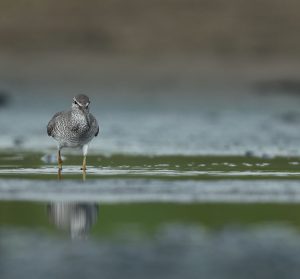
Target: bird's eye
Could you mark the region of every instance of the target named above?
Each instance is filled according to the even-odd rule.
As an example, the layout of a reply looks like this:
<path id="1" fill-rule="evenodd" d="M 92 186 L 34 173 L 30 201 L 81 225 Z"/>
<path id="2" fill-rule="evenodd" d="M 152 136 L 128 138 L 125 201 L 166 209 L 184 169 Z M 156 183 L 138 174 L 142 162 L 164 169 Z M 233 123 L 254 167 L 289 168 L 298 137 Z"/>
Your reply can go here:
<path id="1" fill-rule="evenodd" d="M 77 105 L 79 104 L 74 100 L 74 102 L 73 103 Z"/>

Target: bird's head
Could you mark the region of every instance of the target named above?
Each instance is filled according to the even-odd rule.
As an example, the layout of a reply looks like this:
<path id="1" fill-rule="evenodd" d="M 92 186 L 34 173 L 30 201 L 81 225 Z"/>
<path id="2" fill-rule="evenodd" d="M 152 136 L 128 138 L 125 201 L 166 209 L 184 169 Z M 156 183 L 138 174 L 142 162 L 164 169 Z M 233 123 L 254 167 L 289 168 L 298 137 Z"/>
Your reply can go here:
<path id="1" fill-rule="evenodd" d="M 88 96 L 81 94 L 79 94 L 73 98 L 72 108 L 74 109 L 78 109 L 84 112 L 85 113 L 89 111 L 89 109 L 90 101 Z"/>

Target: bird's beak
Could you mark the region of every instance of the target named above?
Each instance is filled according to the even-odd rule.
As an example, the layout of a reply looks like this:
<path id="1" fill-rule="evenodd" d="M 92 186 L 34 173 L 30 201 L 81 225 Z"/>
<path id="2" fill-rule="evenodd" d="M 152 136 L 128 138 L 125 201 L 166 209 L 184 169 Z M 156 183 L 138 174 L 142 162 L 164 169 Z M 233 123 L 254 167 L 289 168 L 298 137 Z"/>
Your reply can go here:
<path id="1" fill-rule="evenodd" d="M 79 108 L 83 113 L 87 113 L 88 112 L 88 108 L 83 106 L 79 106 Z"/>
<path id="2" fill-rule="evenodd" d="M 90 127 L 90 121 L 88 113 L 88 109 L 85 107 L 81 106 L 79 107 L 80 109 L 83 113 L 85 117 L 89 127 Z"/>

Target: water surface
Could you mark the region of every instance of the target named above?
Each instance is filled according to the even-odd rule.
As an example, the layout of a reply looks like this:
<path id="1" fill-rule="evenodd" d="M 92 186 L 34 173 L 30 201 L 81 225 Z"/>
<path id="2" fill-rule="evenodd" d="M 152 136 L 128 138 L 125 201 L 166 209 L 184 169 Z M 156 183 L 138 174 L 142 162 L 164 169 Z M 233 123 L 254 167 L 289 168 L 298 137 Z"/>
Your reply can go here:
<path id="1" fill-rule="evenodd" d="M 0 110 L 0 144 L 2 148 L 0 154 L 0 278 L 80 278 L 84 277 L 133 278 L 237 278 L 299 278 L 300 240 L 300 186 L 299 182 L 300 174 L 298 114 L 298 104 L 294 98 L 279 96 L 275 98 L 263 97 L 259 99 L 246 94 L 234 101 L 208 98 L 203 103 L 201 98 L 171 102 L 169 98 L 151 98 L 133 103 L 108 99 L 104 104 L 98 101 L 94 93 L 92 110 L 100 121 L 100 137 L 95 139 L 91 145 L 86 176 L 80 170 L 82 159 L 80 151 L 63 151 L 64 167 L 60 178 L 57 171 L 55 143 L 46 136 L 45 125 L 54 112 L 64 109 L 69 98 L 62 96 L 59 104 L 53 101 L 58 93 L 53 93 L 32 107 L 28 104 L 29 99 L 18 96 L 10 106 Z M 38 88 L 28 88 L 27 96 L 35 96 Z M 22 108 L 22 122 L 18 113 Z"/>

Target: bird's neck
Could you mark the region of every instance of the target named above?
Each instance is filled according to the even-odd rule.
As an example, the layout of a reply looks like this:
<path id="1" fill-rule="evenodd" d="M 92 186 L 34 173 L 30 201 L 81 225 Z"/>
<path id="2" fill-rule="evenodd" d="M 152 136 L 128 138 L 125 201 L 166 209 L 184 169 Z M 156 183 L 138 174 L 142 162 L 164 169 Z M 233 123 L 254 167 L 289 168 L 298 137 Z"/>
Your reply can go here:
<path id="1" fill-rule="evenodd" d="M 89 111 L 83 112 L 82 110 L 78 109 L 73 109 L 72 112 L 72 116 L 76 119 L 81 122 L 85 122 L 87 126 L 90 126 L 90 120 Z"/>

